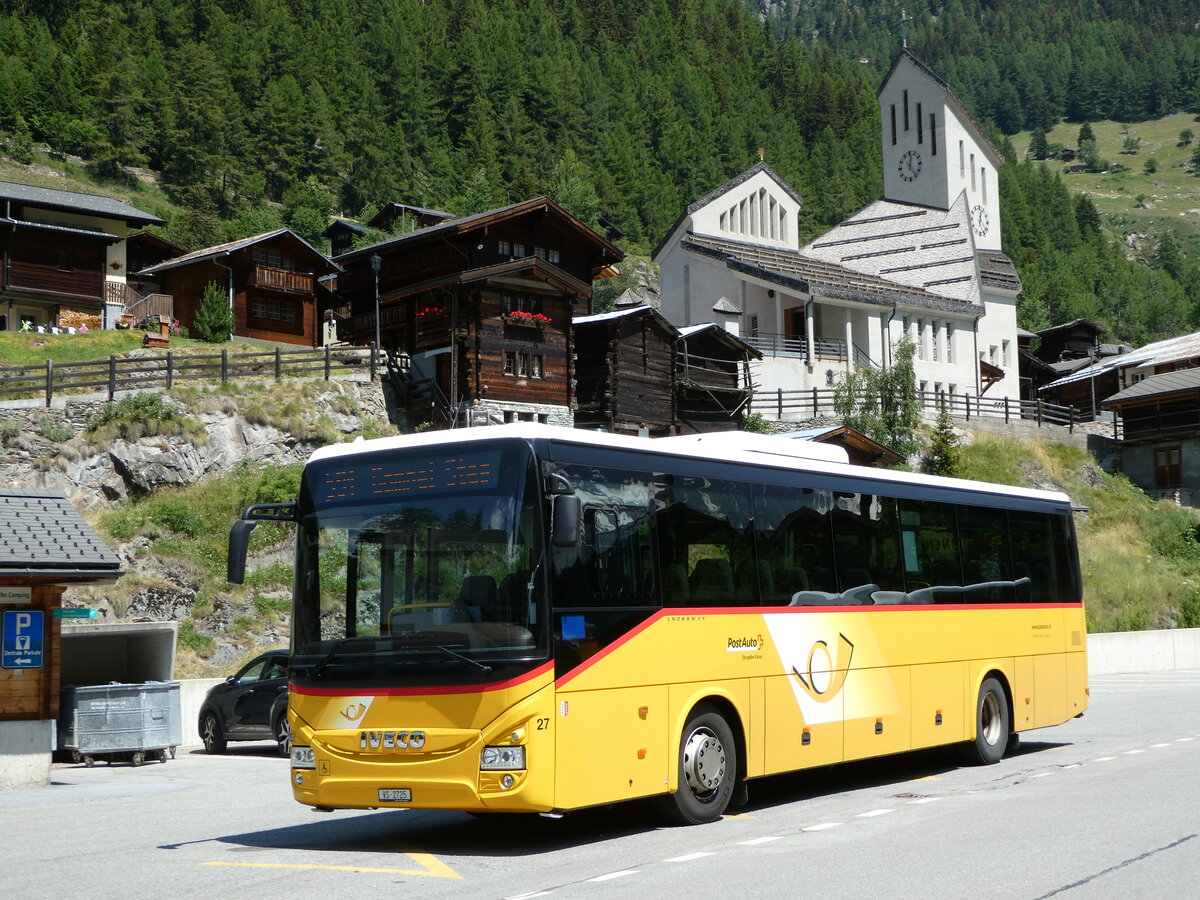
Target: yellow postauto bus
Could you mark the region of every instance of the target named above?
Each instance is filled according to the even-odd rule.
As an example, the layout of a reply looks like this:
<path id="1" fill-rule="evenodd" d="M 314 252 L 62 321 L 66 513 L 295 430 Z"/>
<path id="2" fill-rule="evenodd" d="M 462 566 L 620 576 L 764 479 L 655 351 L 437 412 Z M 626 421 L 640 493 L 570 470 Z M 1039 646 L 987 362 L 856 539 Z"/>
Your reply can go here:
<path id="1" fill-rule="evenodd" d="M 312 454 L 297 503 L 250 507 L 231 533 L 230 579 L 241 581 L 249 532 L 259 520 L 294 521 L 297 531 L 289 700 L 292 790 L 298 802 L 321 808 L 425 808 L 550 814 L 635 798 L 652 798 L 669 818 L 682 823 L 710 822 L 747 797 L 747 782 L 771 774 L 954 743 L 970 762 L 995 763 L 1030 729 L 1058 724 L 1083 713 L 1087 704 L 1084 609 L 1070 502 L 1061 494 L 850 466 L 837 448 L 746 433 L 644 440 L 527 423 L 337 444 Z"/>

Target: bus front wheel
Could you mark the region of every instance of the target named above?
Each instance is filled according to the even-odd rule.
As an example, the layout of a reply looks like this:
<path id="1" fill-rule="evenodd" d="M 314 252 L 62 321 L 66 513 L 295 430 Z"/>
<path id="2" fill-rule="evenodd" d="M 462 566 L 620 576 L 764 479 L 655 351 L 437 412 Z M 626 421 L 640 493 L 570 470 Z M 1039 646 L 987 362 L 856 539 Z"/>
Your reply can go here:
<path id="1" fill-rule="evenodd" d="M 657 798 L 658 810 L 670 821 L 677 824 L 704 824 L 720 818 L 731 800 L 737 772 L 736 746 L 732 731 L 720 712 L 710 705 L 700 704 L 693 710 L 682 732 L 679 749 L 676 792 Z"/>
<path id="2" fill-rule="evenodd" d="M 999 762 L 1004 756 L 1010 740 L 1010 719 L 1006 691 L 998 679 L 990 677 L 985 679 L 981 686 L 976 708 L 976 738 L 962 746 L 962 756 L 965 762 L 976 765 L 991 765 Z"/>

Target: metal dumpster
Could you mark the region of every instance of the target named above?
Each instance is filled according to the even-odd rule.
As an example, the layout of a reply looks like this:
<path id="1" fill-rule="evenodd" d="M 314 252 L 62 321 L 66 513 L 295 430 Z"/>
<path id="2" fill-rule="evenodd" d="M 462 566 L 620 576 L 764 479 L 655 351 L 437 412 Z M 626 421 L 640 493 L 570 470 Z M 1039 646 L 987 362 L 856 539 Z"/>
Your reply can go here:
<path id="1" fill-rule="evenodd" d="M 91 767 L 98 758 L 111 763 L 115 759 L 127 759 L 136 767 L 150 757 L 165 763 L 168 753 L 174 759 L 176 747 L 182 743 L 179 681 L 129 684 L 116 683 L 83 686 L 67 685 L 61 692 L 58 731 L 58 747 L 71 752 L 73 759 Z"/>

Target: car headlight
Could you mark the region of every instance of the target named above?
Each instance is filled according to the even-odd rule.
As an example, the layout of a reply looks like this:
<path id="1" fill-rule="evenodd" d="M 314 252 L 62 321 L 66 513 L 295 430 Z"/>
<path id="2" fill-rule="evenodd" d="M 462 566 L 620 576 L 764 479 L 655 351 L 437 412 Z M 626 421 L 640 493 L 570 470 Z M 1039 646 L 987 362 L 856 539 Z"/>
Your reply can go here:
<path id="1" fill-rule="evenodd" d="M 526 767 L 525 746 L 489 746 L 482 749 L 480 764 L 481 770 L 524 770 Z"/>
<path id="2" fill-rule="evenodd" d="M 291 749 L 291 768 L 315 769 L 315 756 L 312 748 L 308 746 L 293 745 Z"/>

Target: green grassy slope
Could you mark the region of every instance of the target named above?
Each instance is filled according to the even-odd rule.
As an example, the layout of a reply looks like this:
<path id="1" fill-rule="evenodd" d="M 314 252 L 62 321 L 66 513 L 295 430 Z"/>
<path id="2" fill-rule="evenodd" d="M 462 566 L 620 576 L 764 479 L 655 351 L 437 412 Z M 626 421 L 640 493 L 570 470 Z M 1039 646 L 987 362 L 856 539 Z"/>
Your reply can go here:
<path id="1" fill-rule="evenodd" d="M 1187 256 L 1200 259 L 1200 178 L 1190 164 L 1191 157 L 1200 141 L 1200 121 L 1191 113 L 1181 113 L 1156 120 L 1130 124 L 1107 121 L 1092 123 L 1100 156 L 1112 164 L 1126 166 L 1125 170 L 1100 173 L 1071 173 L 1065 171 L 1067 164 L 1048 159 L 1047 165 L 1063 169 L 1066 185 L 1073 191 L 1087 194 L 1094 202 L 1111 229 L 1120 235 L 1152 233 L 1165 227 L 1177 231 Z M 1080 124 L 1062 123 L 1047 134 L 1048 142 L 1077 150 Z M 1025 158 L 1031 135 L 1026 131 L 1011 138 L 1020 160 Z M 1124 152 L 1125 139 L 1131 135 L 1142 140 L 1136 153 Z M 1197 135 L 1189 146 L 1180 144 L 1180 133 L 1189 128 Z M 1147 174 L 1144 163 L 1152 156 L 1157 162 L 1157 172 Z"/>

